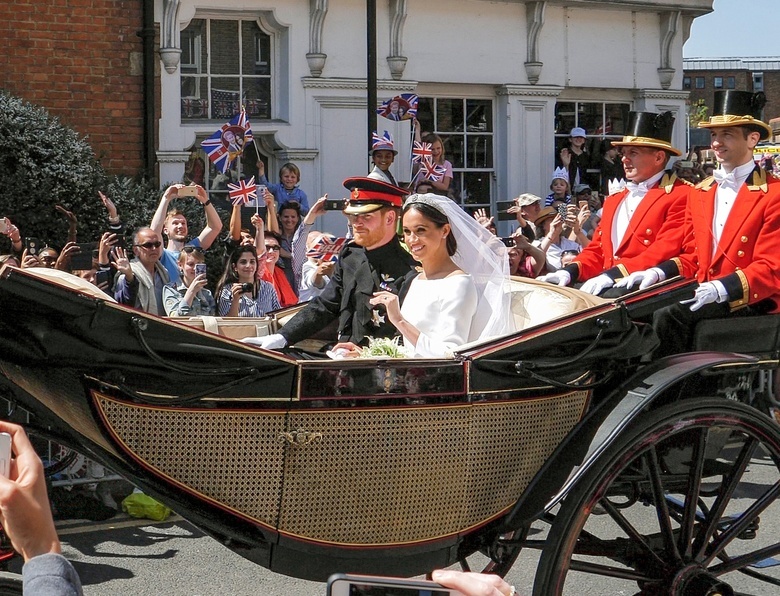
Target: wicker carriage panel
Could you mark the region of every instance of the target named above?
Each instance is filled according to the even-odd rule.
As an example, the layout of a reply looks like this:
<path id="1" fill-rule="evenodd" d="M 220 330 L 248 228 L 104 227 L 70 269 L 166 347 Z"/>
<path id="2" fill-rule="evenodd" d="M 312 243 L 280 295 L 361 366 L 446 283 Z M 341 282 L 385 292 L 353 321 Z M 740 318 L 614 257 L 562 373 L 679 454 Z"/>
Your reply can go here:
<path id="1" fill-rule="evenodd" d="M 280 432 L 284 430 L 285 413 L 261 412 L 190 411 L 179 409 L 164 409 L 124 404 L 98 395 L 96 402 L 115 436 L 143 463 L 180 484 L 208 498 L 265 524 L 275 527 L 277 516 L 284 446 L 278 439 Z"/>
<path id="2" fill-rule="evenodd" d="M 395 544 L 428 540 L 455 533 L 489 520 L 514 503 L 547 457 L 580 418 L 588 395 L 585 391 L 549 398 L 468 406 L 301 413 L 291 414 L 291 427 L 322 433 L 322 441 L 302 447 L 292 446 L 287 454 L 279 531 L 311 539 L 346 544 Z"/>

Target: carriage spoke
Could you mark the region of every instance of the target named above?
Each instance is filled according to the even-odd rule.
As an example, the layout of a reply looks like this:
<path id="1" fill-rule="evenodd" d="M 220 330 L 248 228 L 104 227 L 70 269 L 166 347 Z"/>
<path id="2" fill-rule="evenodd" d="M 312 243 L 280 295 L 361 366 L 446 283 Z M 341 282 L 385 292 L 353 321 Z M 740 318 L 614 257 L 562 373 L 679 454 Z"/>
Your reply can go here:
<path id="1" fill-rule="evenodd" d="M 721 534 L 713 541 L 707 550 L 707 557 L 702 564 L 706 566 L 725 549 L 725 547 L 753 522 L 767 507 L 771 505 L 780 494 L 780 481 L 778 481 L 758 499 L 743 513 L 739 517 L 736 522 L 732 524 Z"/>
<path id="2" fill-rule="evenodd" d="M 569 568 L 571 570 L 598 575 L 641 582 L 658 582 L 660 578 L 649 577 L 632 569 L 627 569 L 572 559 Z"/>
<path id="3" fill-rule="evenodd" d="M 780 542 L 754 551 L 750 553 L 727 559 L 724 563 L 708 568 L 708 572 L 718 576 L 740 569 L 749 565 L 754 564 L 764 559 L 780 553 Z"/>
<path id="4" fill-rule="evenodd" d="M 620 512 L 607 498 L 602 498 L 600 503 L 615 522 L 627 535 L 631 539 L 645 550 L 647 554 L 653 558 L 658 565 L 662 568 L 665 563 L 658 553 L 654 550 L 645 538 Z"/>
<path id="5" fill-rule="evenodd" d="M 693 445 L 692 464 L 682 517 L 679 541 L 679 546 L 685 560 L 690 560 L 692 553 L 692 539 L 698 506 L 707 436 L 707 429 L 701 429 L 697 430 L 697 436 Z"/>
<path id="6" fill-rule="evenodd" d="M 671 522 L 669 511 L 661 478 L 661 470 L 656 449 L 653 446 L 645 456 L 648 472 L 650 477 L 658 521 L 665 549 L 670 556 L 676 561 L 681 563 L 681 559 Z"/>
<path id="7" fill-rule="evenodd" d="M 723 514 L 735 490 L 739 483 L 758 444 L 758 440 L 752 437 L 746 440 L 734 463 L 731 474 L 724 478 L 716 501 L 711 509 L 707 520 L 695 540 L 693 549 L 695 559 L 699 560 L 703 558 L 709 542 L 717 529 Z"/>

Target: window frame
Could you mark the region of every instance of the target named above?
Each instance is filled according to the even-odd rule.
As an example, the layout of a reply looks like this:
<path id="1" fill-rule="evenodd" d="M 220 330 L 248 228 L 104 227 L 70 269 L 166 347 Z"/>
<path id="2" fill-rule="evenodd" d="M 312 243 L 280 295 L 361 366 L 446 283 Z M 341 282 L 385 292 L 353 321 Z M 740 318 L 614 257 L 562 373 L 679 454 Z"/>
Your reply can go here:
<path id="1" fill-rule="evenodd" d="M 695 89 L 705 89 L 706 87 L 706 81 L 704 76 L 696 76 L 694 79 Z"/>
<path id="2" fill-rule="evenodd" d="M 716 89 L 723 89 L 724 87 L 724 77 L 722 76 L 714 76 L 713 79 L 713 88 Z"/>

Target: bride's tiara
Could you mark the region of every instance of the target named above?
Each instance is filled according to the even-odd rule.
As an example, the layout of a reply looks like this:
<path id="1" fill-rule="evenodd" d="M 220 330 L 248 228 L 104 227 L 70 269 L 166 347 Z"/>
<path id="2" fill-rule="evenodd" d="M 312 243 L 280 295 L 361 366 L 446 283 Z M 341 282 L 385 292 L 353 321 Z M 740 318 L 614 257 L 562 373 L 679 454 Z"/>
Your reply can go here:
<path id="1" fill-rule="evenodd" d="M 442 213 L 446 218 L 447 214 L 442 203 L 444 201 L 449 201 L 450 199 L 431 193 L 425 194 L 411 194 L 406 200 L 403 207 L 405 209 L 413 204 L 423 204 L 431 207 Z"/>

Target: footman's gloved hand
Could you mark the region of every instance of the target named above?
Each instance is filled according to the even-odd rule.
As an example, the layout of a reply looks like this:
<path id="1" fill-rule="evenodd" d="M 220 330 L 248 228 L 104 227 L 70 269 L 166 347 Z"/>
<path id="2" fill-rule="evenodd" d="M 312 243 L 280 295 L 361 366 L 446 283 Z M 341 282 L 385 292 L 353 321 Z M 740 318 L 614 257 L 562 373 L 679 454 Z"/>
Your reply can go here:
<path id="1" fill-rule="evenodd" d="M 571 281 L 571 275 L 567 271 L 563 270 L 558 270 L 560 271 L 553 272 L 537 278 L 538 280 L 559 285 L 560 286 L 567 286 Z"/>
<path id="2" fill-rule="evenodd" d="M 604 290 L 613 286 L 614 284 L 614 280 L 604 273 L 586 281 L 581 287 L 581 291 L 594 295 L 599 295 Z"/>
<path id="3" fill-rule="evenodd" d="M 638 283 L 639 285 L 638 289 L 641 290 L 646 289 L 655 284 L 665 279 L 665 275 L 663 271 L 655 267 L 647 270 L 634 272 L 627 277 L 620 279 L 615 283 L 615 287 L 623 287 L 630 289 Z"/>
<path id="4" fill-rule="evenodd" d="M 275 350 L 283 348 L 287 346 L 287 340 L 280 334 L 273 334 L 268 336 L 258 337 L 248 337 L 241 340 L 243 342 L 266 349 Z"/>
<path id="5" fill-rule="evenodd" d="M 716 284 L 712 282 L 706 282 L 699 285 L 695 290 L 694 297 L 688 300 L 680 301 L 680 304 L 689 305 L 690 311 L 695 311 L 707 304 L 717 302 L 719 303 L 727 301 L 727 296 L 721 294 Z"/>

